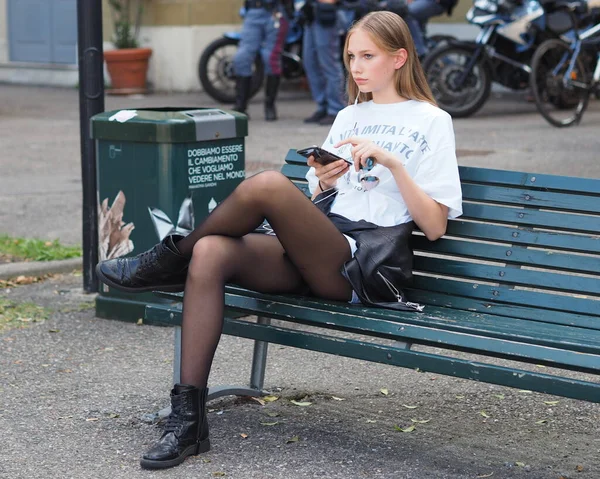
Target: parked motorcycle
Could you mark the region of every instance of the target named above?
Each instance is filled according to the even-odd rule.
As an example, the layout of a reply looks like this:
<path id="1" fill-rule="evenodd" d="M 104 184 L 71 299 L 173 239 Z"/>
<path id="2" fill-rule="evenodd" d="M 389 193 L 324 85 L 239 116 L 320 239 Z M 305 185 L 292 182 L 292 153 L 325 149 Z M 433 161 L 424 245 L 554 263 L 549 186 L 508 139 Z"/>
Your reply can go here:
<path id="1" fill-rule="evenodd" d="M 528 89 L 531 60 L 537 46 L 547 39 L 557 37 L 569 28 L 570 22 L 561 21 L 561 11 L 547 15 L 539 0 L 475 0 L 466 17 L 469 23 L 479 26 L 481 30 L 474 42 L 450 41 L 438 47 L 425 58 L 423 66 L 431 88 L 438 105 L 454 117 L 467 117 L 478 111 L 489 98 L 492 81 L 514 90 Z"/>
<path id="2" fill-rule="evenodd" d="M 218 102 L 227 103 L 235 103 L 235 76 L 233 66 L 233 59 L 240 41 L 240 31 L 224 33 L 222 37 L 215 40 L 206 47 L 199 60 L 198 69 L 199 78 L 204 91 Z M 282 54 L 282 78 L 287 79 L 295 79 L 304 75 L 301 57 L 303 29 L 299 16 L 295 15 L 290 21 L 289 27 L 286 37 Z M 261 88 L 265 76 L 262 58 L 260 54 L 254 60 L 250 97 L 254 96 Z M 243 17 L 246 9 L 242 8 L 239 13 Z"/>
<path id="3" fill-rule="evenodd" d="M 233 103 L 235 99 L 235 76 L 233 68 L 233 58 L 237 50 L 240 40 L 240 31 L 225 32 L 222 37 L 215 40 L 206 47 L 201 56 L 198 65 L 198 75 L 204 91 L 215 100 L 222 103 Z M 304 73 L 301 56 L 302 52 L 303 23 L 302 10 L 305 0 L 295 0 L 296 13 L 289 26 L 282 55 L 282 77 L 287 80 L 300 78 Z M 262 59 L 259 53 L 254 61 L 250 97 L 252 97 L 260 90 L 264 80 L 264 67 Z M 433 35 L 425 37 L 429 50 L 456 38 L 447 35 Z M 358 0 L 349 0 L 340 3 L 348 12 L 364 7 Z M 388 5 L 386 0 L 378 1 L 380 9 L 387 9 L 392 5 Z M 404 0 L 394 0 L 394 6 L 400 4 Z M 239 14 L 243 17 L 246 9 L 241 8 Z M 341 46 L 345 43 L 341 37 Z M 423 25 L 424 32 L 427 25 Z"/>
<path id="4" fill-rule="evenodd" d="M 354 13 L 350 23 L 356 21 L 370 11 L 391 11 L 397 14 L 403 18 L 405 18 L 408 12 L 407 0 L 343 0 L 338 3 L 347 11 Z M 454 36 L 443 34 L 428 35 L 427 30 L 428 22 L 421 23 L 421 28 L 427 48 L 430 51 L 450 40 L 457 40 Z"/>

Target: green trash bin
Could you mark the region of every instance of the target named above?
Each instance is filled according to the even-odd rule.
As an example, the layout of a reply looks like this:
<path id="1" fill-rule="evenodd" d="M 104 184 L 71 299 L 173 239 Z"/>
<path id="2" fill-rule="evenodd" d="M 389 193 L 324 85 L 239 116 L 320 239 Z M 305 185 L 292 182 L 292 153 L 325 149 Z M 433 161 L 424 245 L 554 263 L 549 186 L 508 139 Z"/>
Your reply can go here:
<path id="1" fill-rule="evenodd" d="M 102 113 L 91 118 L 91 135 L 96 145 L 99 224 L 99 260 L 136 255 L 150 248 L 167 235 L 174 232 L 186 234 L 228 196 L 245 177 L 245 138 L 247 134 L 247 117 L 236 112 L 210 108 L 152 108 L 146 109 L 111 111 Z M 96 303 L 96 315 L 100 317 L 130 321 L 143 319 L 145 304 L 160 303 L 161 299 L 152 293 L 132 294 L 120 292 L 101 283 Z"/>

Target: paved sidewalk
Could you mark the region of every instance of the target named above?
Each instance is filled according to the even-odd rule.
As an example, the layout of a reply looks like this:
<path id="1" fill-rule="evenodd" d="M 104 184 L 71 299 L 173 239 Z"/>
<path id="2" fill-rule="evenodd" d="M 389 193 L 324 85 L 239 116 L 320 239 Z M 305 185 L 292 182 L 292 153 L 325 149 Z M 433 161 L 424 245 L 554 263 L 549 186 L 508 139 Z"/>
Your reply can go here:
<path id="1" fill-rule="evenodd" d="M 2 432 L 1 479 L 92 478 L 129 479 L 151 477 L 177 478 L 294 479 L 317 478 L 462 479 L 482 477 L 536 479 L 596 479 L 600 474 L 600 405 L 479 383 L 274 345 L 270 346 L 265 386 L 281 399 L 263 406 L 251 400 L 228 398 L 209 403 L 212 451 L 169 471 L 149 472 L 139 469 L 139 455 L 159 436 L 159 429 L 141 419 L 167 405 L 172 369 L 172 329 L 95 319 L 90 296 L 82 293 L 80 276 L 67 275 L 29 286 L 0 291 L 0 298 L 33 301 L 55 311 L 47 321 L 0 334 L 0 428 Z M 210 380 L 211 384 L 239 384 L 247 381 L 252 353 L 251 341 L 224 336 L 219 347 Z M 313 404 L 302 408 L 291 403 L 290 399 L 302 399 Z M 415 431 L 403 434 L 394 428 L 416 425 Z M 430 422 L 417 425 L 411 419 Z"/>
<path id="2" fill-rule="evenodd" d="M 228 398 L 210 403 L 211 451 L 169 471 L 150 472 L 139 469 L 138 457 L 160 433 L 156 426 L 143 421 L 143 417 L 167 405 L 172 369 L 172 330 L 94 318 L 93 295 L 83 294 L 81 276 L 66 273 L 36 284 L 0 290 L 0 300 L 31 301 L 48 309 L 49 317 L 43 322 L 24 322 L 25 328 L 0 331 L 0 429 L 1 433 L 0 478 L 98 478 L 127 479 L 152 477 L 179 478 L 317 478 L 464 479 L 468 478 L 593 479 L 600 477 L 599 405 L 272 345 L 270 349 L 265 386 L 281 399 L 264 406 L 250 400 Z M 75 91 L 0 85 L 0 233 L 48 238 L 71 244 L 81 243 L 81 199 L 77 95 Z M 594 101 L 579 127 L 561 130 L 548 126 L 532 106 L 514 95 L 495 96 L 478 116 L 455 122 L 460 164 L 600 178 L 598 155 L 599 102 Z M 281 121 L 264 123 L 260 98 L 252 102 L 247 170 L 252 173 L 268 167 L 279 167 L 288 148 L 320 143 L 327 129 L 300 122 L 314 107 L 304 92 L 283 91 L 279 106 Z M 244 339 L 223 337 L 209 383 L 246 383 L 253 345 Z M 156 95 L 143 98 L 107 98 L 107 109 L 147 106 L 214 106 L 205 96 L 194 95 Z M 306 397 L 312 405 L 300 408 L 289 401 Z M 413 433 L 398 432 L 394 426 L 417 425 Z"/>

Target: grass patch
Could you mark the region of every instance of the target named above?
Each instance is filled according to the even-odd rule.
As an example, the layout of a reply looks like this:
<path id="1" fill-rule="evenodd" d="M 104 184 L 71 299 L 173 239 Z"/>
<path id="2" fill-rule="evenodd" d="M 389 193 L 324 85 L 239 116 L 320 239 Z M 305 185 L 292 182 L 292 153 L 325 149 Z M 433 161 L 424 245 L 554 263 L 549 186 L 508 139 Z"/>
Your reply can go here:
<path id="1" fill-rule="evenodd" d="M 56 240 L 52 241 L 36 239 L 18 238 L 14 238 L 7 235 L 0 235 L 0 259 L 4 259 L 10 261 L 43 261 L 60 260 L 79 257 L 82 257 L 82 251 L 80 246 L 66 246 L 62 245 Z"/>
<path id="2" fill-rule="evenodd" d="M 48 318 L 50 311 L 33 303 L 17 303 L 4 299 L 0 299 L 0 332 L 10 329 L 23 327 L 30 323 L 37 322 L 43 322 Z"/>

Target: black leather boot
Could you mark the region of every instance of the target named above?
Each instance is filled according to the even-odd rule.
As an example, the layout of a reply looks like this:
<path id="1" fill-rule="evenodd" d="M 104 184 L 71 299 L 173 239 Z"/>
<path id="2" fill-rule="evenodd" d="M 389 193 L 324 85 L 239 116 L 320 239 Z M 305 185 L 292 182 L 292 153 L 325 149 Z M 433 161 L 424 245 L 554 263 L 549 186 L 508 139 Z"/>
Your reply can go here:
<path id="1" fill-rule="evenodd" d="M 190 259 L 180 254 L 175 245 L 177 241 L 184 237 L 179 235 L 169 235 L 151 249 L 134 257 L 113 259 L 101 262 L 96 267 L 96 273 L 100 281 L 118 290 L 129 292 L 140 292 L 156 290 L 167 291 L 183 291 L 187 275 L 187 271 Z"/>
<path id="2" fill-rule="evenodd" d="M 275 106 L 275 102 L 277 95 L 279 87 L 280 81 L 280 76 L 273 75 L 269 75 L 266 80 L 265 99 L 265 121 L 273 121 L 277 120 L 277 114 Z"/>
<path id="3" fill-rule="evenodd" d="M 235 104 L 232 109 L 241 113 L 247 114 L 247 106 L 250 96 L 251 85 L 251 81 L 252 77 L 236 77 L 236 99 Z"/>
<path id="4" fill-rule="evenodd" d="M 206 400 L 208 391 L 207 387 L 201 390 L 191 385 L 176 384 L 171 392 L 171 413 L 167 419 L 162 436 L 142 457 L 140 463 L 142 468 L 151 469 L 159 469 L 172 467 L 181 464 L 187 456 L 203 453 L 210 450 L 209 431 L 206 413 Z"/>

